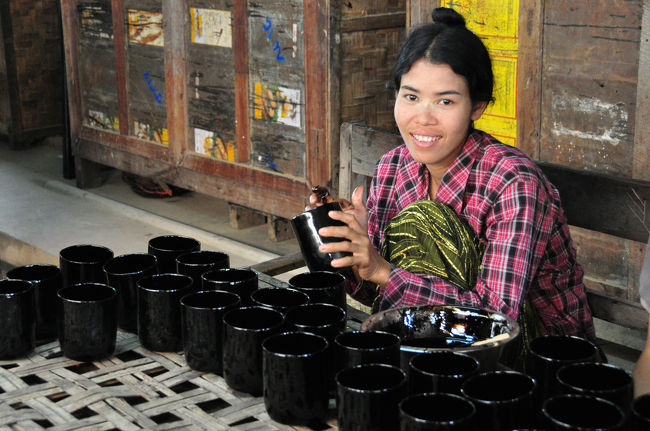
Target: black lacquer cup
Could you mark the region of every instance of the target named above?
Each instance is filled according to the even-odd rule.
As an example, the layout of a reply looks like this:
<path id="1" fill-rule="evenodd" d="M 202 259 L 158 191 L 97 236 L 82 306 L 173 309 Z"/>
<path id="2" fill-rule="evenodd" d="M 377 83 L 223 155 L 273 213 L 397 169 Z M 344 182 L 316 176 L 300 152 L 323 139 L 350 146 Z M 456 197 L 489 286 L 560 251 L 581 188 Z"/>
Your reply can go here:
<path id="1" fill-rule="evenodd" d="M 329 303 L 308 303 L 289 309 L 285 315 L 285 325 L 289 331 L 310 332 L 325 337 L 329 345 L 327 354 L 330 358 L 327 368 L 323 370 L 327 375 L 329 387 L 333 393 L 335 389 L 335 384 L 334 377 L 337 370 L 337 364 L 335 358 L 334 340 L 336 336 L 345 330 L 346 320 L 346 313 L 343 308 Z"/>
<path id="2" fill-rule="evenodd" d="M 517 371 L 490 371 L 472 375 L 461 385 L 461 394 L 475 405 L 477 412 L 477 423 L 481 424 L 481 430 L 500 430 L 523 429 L 531 427 L 535 424 L 535 410 L 533 397 L 536 384 L 535 380 L 531 377 Z"/>
<path id="3" fill-rule="evenodd" d="M 597 346 L 589 340 L 575 336 L 553 335 L 544 335 L 530 341 L 528 355 L 526 361 L 526 372 L 536 380 L 537 384 L 536 402 L 539 409 L 544 400 L 557 393 L 556 374 L 559 368 L 568 364 L 582 362 L 596 362 L 599 356 Z"/>
<path id="4" fill-rule="evenodd" d="M 350 255 L 346 252 L 324 253 L 319 250 L 319 246 L 325 243 L 345 241 L 345 238 L 333 237 L 322 237 L 318 232 L 320 228 L 331 226 L 345 226 L 343 222 L 331 218 L 328 214 L 329 211 L 341 211 L 341 205 L 337 202 L 331 202 L 323 205 L 315 207 L 296 216 L 291 219 L 291 225 L 307 267 L 311 271 L 333 271 L 331 264 L 332 260 Z"/>
<path id="5" fill-rule="evenodd" d="M 333 346 L 335 337 L 345 329 L 346 319 L 346 313 L 344 309 L 333 304 L 319 303 L 308 303 L 293 308 L 287 311 L 285 318 L 287 328 L 294 331 L 309 332 L 317 334 L 325 337 L 330 345 Z"/>
<path id="6" fill-rule="evenodd" d="M 258 274 L 250 268 L 223 268 L 217 270 L 205 272 L 201 277 L 202 281 L 201 290 L 221 290 L 233 292 L 240 296 L 243 307 L 251 305 L 250 295 L 259 288 Z"/>
<path id="7" fill-rule="evenodd" d="M 27 281 L 14 279 L 1 279 L 0 285 L 0 359 L 13 359 L 22 357 L 33 351 L 35 344 L 35 329 L 36 325 L 34 285 Z"/>
<path id="8" fill-rule="evenodd" d="M 274 309 L 284 314 L 290 309 L 297 306 L 309 303 L 309 296 L 303 292 L 290 288 L 272 287 L 268 288 L 258 289 L 251 294 L 251 300 L 254 305 L 266 307 Z"/>
<path id="9" fill-rule="evenodd" d="M 286 332 L 268 337 L 263 343 L 263 395 L 266 411 L 273 420 L 281 423 L 295 425 L 323 424 L 327 418 L 328 404 L 328 386 L 326 377 L 322 371 L 327 365 L 328 357 L 326 353 L 328 345 L 326 338 L 311 333 L 291 332 Z"/>
<path id="10" fill-rule="evenodd" d="M 148 253 L 156 256 L 158 260 L 158 273 L 176 273 L 176 258 L 181 255 L 191 252 L 200 250 L 200 242 L 193 238 L 176 235 L 164 235 L 153 238 L 148 241 Z"/>
<path id="11" fill-rule="evenodd" d="M 431 430 L 466 431 L 476 431 L 476 409 L 472 402 L 456 394 L 442 393 L 422 393 L 420 394 L 413 394 L 402 400 L 399 405 L 400 413 L 400 431 L 427 431 Z"/>
<path id="12" fill-rule="evenodd" d="M 631 407 L 631 412 L 630 421 L 632 425 L 632 429 L 635 431 L 643 431 L 650 430 L 650 393 L 649 393 L 636 397 L 633 401 Z"/>
<path id="13" fill-rule="evenodd" d="M 338 426 L 341 431 L 359 430 L 374 431 L 393 431 L 399 429 L 399 402 L 406 397 L 408 393 L 406 373 L 398 367 L 385 364 L 365 364 L 342 370 L 336 374 L 337 391 L 336 396 Z"/>
<path id="14" fill-rule="evenodd" d="M 369 330 L 371 331 L 349 331 L 339 333 L 334 339 L 334 349 L 336 367 L 336 371 L 347 368 L 369 363 L 382 363 L 396 366 L 400 366 L 400 339 L 398 335 L 382 331 Z"/>
<path id="15" fill-rule="evenodd" d="M 106 358 L 112 355 L 115 349 L 117 330 L 117 292 L 115 288 L 101 283 L 84 282 L 60 289 L 57 295 L 60 299 L 57 313 L 59 341 L 63 355 L 68 358 L 79 361 L 89 362 Z"/>
<path id="16" fill-rule="evenodd" d="M 451 351 L 432 351 L 418 354 L 412 357 L 409 363 L 408 375 L 409 379 L 409 390 L 411 394 L 424 393 L 448 393 L 461 395 L 460 389 L 465 380 L 479 371 L 480 365 L 478 359 L 463 353 Z"/>
<path id="17" fill-rule="evenodd" d="M 103 266 L 114 257 L 113 251 L 106 247 L 97 245 L 81 244 L 69 246 L 59 251 L 59 265 L 62 276 L 62 286 L 65 287 L 79 283 L 84 282 L 106 283 L 106 276 L 103 270 Z"/>
<path id="18" fill-rule="evenodd" d="M 182 350 L 181 320 L 180 309 L 180 299 L 185 295 L 191 292 L 193 281 L 191 277 L 179 274 L 164 273 L 166 274 L 156 274 L 142 278 L 137 282 L 138 290 L 138 311 L 137 315 L 138 321 L 138 335 L 142 346 L 152 351 L 173 352 Z"/>
<path id="19" fill-rule="evenodd" d="M 254 396 L 259 396 L 263 394 L 263 362 L 262 343 L 270 336 L 282 332 L 284 320 L 282 313 L 265 307 L 251 306 L 228 311 L 223 318 L 223 377 L 228 386 L 235 390 L 248 393 Z"/>
<path id="20" fill-rule="evenodd" d="M 62 278 L 60 268 L 54 265 L 44 264 L 32 264 L 14 268 L 8 271 L 6 275 L 8 279 L 17 279 L 27 281 L 34 285 L 36 329 L 36 339 L 40 341 L 48 341 L 57 338 L 56 325 L 56 314 L 57 292 L 62 286 Z"/>
<path id="21" fill-rule="evenodd" d="M 347 306 L 346 302 L 345 281 L 345 277 L 339 273 L 328 271 L 316 271 L 312 272 L 307 272 L 295 275 L 289 279 L 288 283 L 290 287 L 305 292 L 309 297 L 311 303 L 329 303 L 339 306 L 345 310 Z"/>
<path id="22" fill-rule="evenodd" d="M 619 431 L 625 429 L 625 416 L 623 412 L 616 404 L 604 399 L 587 395 L 565 394 L 551 397 L 544 401 L 542 409 L 542 414 L 545 420 L 545 429 L 552 431 L 569 430 L 592 431 Z"/>
<path id="23" fill-rule="evenodd" d="M 217 251 L 201 250 L 187 253 L 177 256 L 175 260 L 176 266 L 175 272 L 193 277 L 195 289 L 200 289 L 202 284 L 201 276 L 206 272 L 224 268 L 229 268 L 230 264 L 229 255 L 225 253 Z"/>
<path id="24" fill-rule="evenodd" d="M 568 394 L 590 395 L 608 400 L 617 404 L 627 416 L 634 397 L 634 382 L 631 374 L 623 368 L 611 364 L 590 362 L 570 364 L 561 367 L 556 374 L 556 382 L 559 393 Z"/>
<path id="25" fill-rule="evenodd" d="M 133 333 L 137 333 L 137 282 L 142 278 L 153 275 L 157 273 L 157 259 L 153 254 L 136 253 L 121 255 L 113 258 L 104 265 L 104 271 L 106 275 L 107 284 L 115 288 L 118 293 L 118 327 L 126 331 Z"/>
<path id="26" fill-rule="evenodd" d="M 240 297 L 232 292 L 213 290 L 215 291 L 200 291 L 187 294 L 181 298 L 181 323 L 184 355 L 187 365 L 194 370 L 222 374 L 222 337 L 223 325 L 222 320 L 225 313 L 240 306 Z"/>

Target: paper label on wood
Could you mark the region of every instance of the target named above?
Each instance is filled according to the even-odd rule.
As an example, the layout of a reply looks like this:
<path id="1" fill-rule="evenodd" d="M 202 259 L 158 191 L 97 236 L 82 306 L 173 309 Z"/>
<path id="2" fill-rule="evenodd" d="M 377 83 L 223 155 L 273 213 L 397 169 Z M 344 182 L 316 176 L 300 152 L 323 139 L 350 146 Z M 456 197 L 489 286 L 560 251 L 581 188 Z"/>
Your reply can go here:
<path id="1" fill-rule="evenodd" d="M 263 120 L 280 123 L 299 128 L 301 127 L 300 94 L 300 90 L 278 86 L 263 84 L 256 82 L 254 85 L 254 119 Z"/>
<path id="2" fill-rule="evenodd" d="M 198 128 L 194 128 L 194 136 L 195 152 L 216 158 L 231 161 L 235 161 L 235 145 L 233 139 L 224 141 L 219 133 L 205 130 Z"/>
<path id="3" fill-rule="evenodd" d="M 168 131 L 166 128 L 154 127 L 149 124 L 137 121 L 134 121 L 134 136 L 140 139 L 142 139 L 167 146 L 169 143 L 168 135 Z"/>
<path id="4" fill-rule="evenodd" d="M 232 23 L 231 12 L 211 9 L 190 8 L 191 30 L 191 40 L 193 43 L 232 48 Z"/>
<path id="5" fill-rule="evenodd" d="M 119 132 L 119 118 L 115 116 L 111 116 L 99 111 L 89 110 L 84 122 L 86 126 Z"/>
<path id="6" fill-rule="evenodd" d="M 493 96 L 495 101 L 489 105 L 482 117 L 475 123 L 475 127 L 491 134 L 505 143 L 516 146 L 516 118 L 518 43 L 519 0 L 454 0 L 445 2 L 445 6 L 453 8 L 464 16 L 469 29 L 476 33 L 487 47 L 493 64 L 494 82 L 494 89 Z"/>
<path id="7" fill-rule="evenodd" d="M 128 16 L 129 41 L 133 43 L 164 47 L 164 37 L 162 23 L 162 13 L 149 11 L 128 9 Z"/>
<path id="8" fill-rule="evenodd" d="M 88 4 L 79 4 L 78 8 L 80 21 L 80 34 L 82 37 L 113 40 L 113 30 L 110 3 L 105 1 L 105 4 L 98 3 Z"/>

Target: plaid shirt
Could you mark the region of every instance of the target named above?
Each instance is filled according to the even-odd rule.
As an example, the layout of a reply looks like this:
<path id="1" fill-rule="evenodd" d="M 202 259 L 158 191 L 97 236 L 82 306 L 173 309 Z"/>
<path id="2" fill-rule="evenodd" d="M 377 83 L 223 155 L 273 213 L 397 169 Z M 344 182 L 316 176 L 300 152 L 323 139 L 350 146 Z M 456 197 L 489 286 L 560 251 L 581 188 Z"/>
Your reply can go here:
<path id="1" fill-rule="evenodd" d="M 525 297 L 529 298 L 541 319 L 543 333 L 594 337 L 593 323 L 582 280 L 583 270 L 578 263 L 557 190 L 545 177 L 532 160 L 519 150 L 501 143 L 486 133 L 475 130 L 470 134 L 460 154 L 444 175 L 435 200 L 450 206 L 475 232 L 486 247 L 476 286 L 468 291 L 460 291 L 443 279 L 432 275 L 413 274 L 392 265 L 388 282 L 381 292 L 380 309 L 426 304 L 457 304 L 492 309 L 517 319 Z M 409 204 L 428 198 L 430 179 L 427 168 L 413 159 L 404 144 L 382 156 L 377 165 L 366 205 L 369 211 L 368 232 L 373 245 L 380 251 L 384 240 L 384 232 L 388 222 Z M 363 301 L 364 289 L 352 285 L 352 295 Z"/>

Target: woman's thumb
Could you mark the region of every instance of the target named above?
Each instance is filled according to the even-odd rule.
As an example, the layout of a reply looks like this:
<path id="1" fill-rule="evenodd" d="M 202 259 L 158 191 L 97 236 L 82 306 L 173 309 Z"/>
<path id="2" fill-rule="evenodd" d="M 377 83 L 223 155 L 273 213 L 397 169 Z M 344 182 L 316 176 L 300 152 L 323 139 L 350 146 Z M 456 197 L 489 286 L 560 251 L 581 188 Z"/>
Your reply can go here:
<path id="1" fill-rule="evenodd" d="M 360 185 L 354 189 L 354 190 L 351 198 L 353 206 L 358 208 L 359 207 L 364 206 L 363 199 L 364 186 Z"/>

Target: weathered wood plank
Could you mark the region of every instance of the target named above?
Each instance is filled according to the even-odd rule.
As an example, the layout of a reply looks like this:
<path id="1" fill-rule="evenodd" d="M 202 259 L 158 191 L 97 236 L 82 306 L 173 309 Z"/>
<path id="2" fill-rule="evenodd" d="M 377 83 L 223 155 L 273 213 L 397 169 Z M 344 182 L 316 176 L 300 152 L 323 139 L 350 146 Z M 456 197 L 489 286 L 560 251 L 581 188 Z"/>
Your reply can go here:
<path id="1" fill-rule="evenodd" d="M 650 184 L 647 182 L 632 180 L 573 169 L 539 162 L 542 169 L 551 182 L 559 189 L 564 209 L 570 224 L 640 242 L 647 242 L 648 233 L 643 222 L 637 216 L 643 214 L 643 205 L 647 206 L 650 201 Z M 650 226 L 650 211 L 645 210 L 645 224 Z"/>
<path id="2" fill-rule="evenodd" d="M 329 152 L 330 131 L 328 127 L 330 123 L 327 117 L 331 115 L 331 111 L 322 108 L 330 106 L 327 99 L 329 78 L 330 52 L 329 48 L 334 37 L 329 30 L 329 14 L 330 2 L 326 0 L 304 0 L 304 37 L 305 51 L 309 53 L 305 58 L 305 94 L 306 176 L 308 183 L 315 184 L 328 184 L 331 178 Z"/>
<path id="3" fill-rule="evenodd" d="M 115 61 L 112 66 L 115 74 L 117 89 L 117 99 L 119 123 L 119 132 L 124 135 L 128 134 L 130 121 L 128 105 L 127 81 L 126 66 L 127 68 L 126 51 L 126 45 L 125 36 L 127 32 L 126 24 L 126 20 L 121 0 L 111 0 L 111 11 L 108 12 L 112 17 L 112 31 Z"/>
<path id="4" fill-rule="evenodd" d="M 252 266 L 251 268 L 255 270 L 268 275 L 271 276 L 284 273 L 305 266 L 305 263 L 301 253 L 297 252 L 292 254 L 278 257 Z"/>
<path id="5" fill-rule="evenodd" d="M 517 105 L 516 109 L 517 123 L 517 147 L 535 159 L 539 159 L 540 149 L 540 124 L 542 112 L 541 107 L 542 81 L 542 62 L 538 61 L 543 41 L 543 2 L 519 2 L 519 34 L 517 88 Z"/>
<path id="6" fill-rule="evenodd" d="M 266 223 L 266 217 L 261 213 L 252 209 L 233 204 L 229 204 L 229 225 L 235 229 L 244 229 L 249 227 L 261 225 Z"/>
<path id="7" fill-rule="evenodd" d="M 406 19 L 407 17 L 406 27 L 409 28 L 426 23 L 431 22 L 431 13 L 433 9 L 440 6 L 441 0 L 407 0 L 406 5 L 407 14 Z"/>
<path id="8" fill-rule="evenodd" d="M 395 28 L 395 27 L 404 28 L 406 24 L 406 12 L 402 12 L 384 13 L 364 16 L 362 17 L 352 17 L 341 20 L 340 32 L 369 31 L 382 29 Z"/>
<path id="9" fill-rule="evenodd" d="M 164 63 L 166 102 L 166 124 L 168 129 L 169 147 L 176 160 L 181 160 L 189 145 L 189 135 L 187 101 L 186 59 L 187 47 L 185 34 L 189 33 L 186 13 L 188 8 L 182 1 L 174 0 L 164 0 L 162 5 L 165 43 L 164 50 Z"/>
<path id="10" fill-rule="evenodd" d="M 648 312 L 637 303 L 635 303 L 621 299 L 616 299 L 590 291 L 588 293 L 588 301 L 593 315 L 603 320 L 629 328 L 648 331 Z"/>
<path id="11" fill-rule="evenodd" d="M 249 38 L 248 33 L 248 14 L 246 1 L 236 1 L 233 5 L 233 42 L 235 77 L 235 101 L 236 137 L 235 141 L 237 150 L 236 161 L 244 163 L 249 161 L 250 155 L 250 144 L 249 129 L 250 125 L 248 97 L 248 74 L 249 70 L 248 65 L 248 42 Z"/>
<path id="12" fill-rule="evenodd" d="M 540 160 L 546 161 L 576 168 L 628 177 L 632 174 L 634 147 L 634 129 L 636 90 L 638 70 L 642 1 L 596 1 L 582 7 L 554 0 L 544 3 L 544 42 L 542 47 L 543 81 Z M 567 40 L 575 41 L 568 45 Z"/>
<path id="13" fill-rule="evenodd" d="M 634 147 L 632 177 L 640 179 L 650 181 L 650 149 L 650 123 L 648 120 L 650 117 L 650 4 L 646 1 L 643 6 L 639 53 L 636 101 L 636 117 L 634 135 Z"/>

